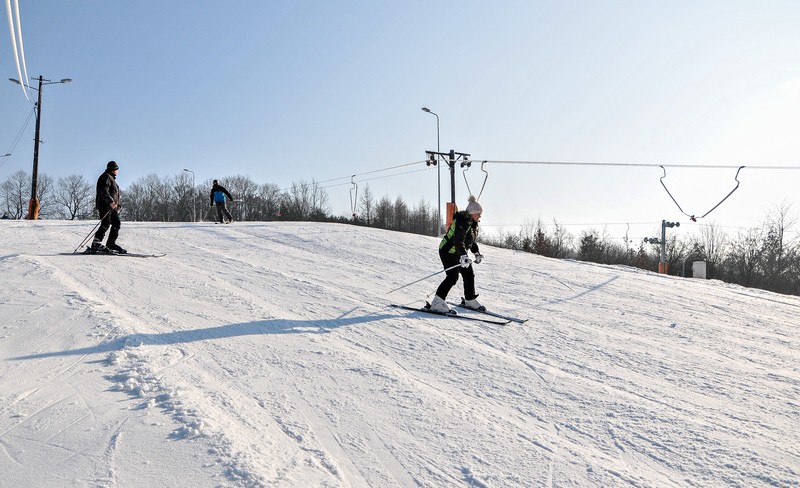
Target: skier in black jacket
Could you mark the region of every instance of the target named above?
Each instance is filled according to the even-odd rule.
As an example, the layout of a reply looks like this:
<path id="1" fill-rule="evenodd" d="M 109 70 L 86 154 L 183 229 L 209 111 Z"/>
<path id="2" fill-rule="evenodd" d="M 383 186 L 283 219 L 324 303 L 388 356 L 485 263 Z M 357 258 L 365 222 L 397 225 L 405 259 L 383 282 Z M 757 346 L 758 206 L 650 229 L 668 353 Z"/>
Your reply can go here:
<path id="1" fill-rule="evenodd" d="M 219 223 L 231 223 L 233 220 L 231 215 L 226 206 L 226 195 L 228 199 L 233 200 L 233 198 L 229 192 L 222 186 L 218 182 L 218 180 L 213 180 L 213 185 L 210 192 L 210 207 L 216 205 Z M 228 221 L 223 221 L 223 212 L 227 220 Z"/>
<path id="2" fill-rule="evenodd" d="M 121 225 L 119 214 L 121 210 L 120 199 L 120 189 L 116 182 L 116 176 L 120 166 L 114 161 L 108 161 L 106 170 L 97 180 L 96 207 L 102 219 L 100 226 L 94 237 L 90 251 L 107 253 L 113 251 L 121 254 L 128 252 L 116 244 Z M 105 246 L 103 240 L 110 226 L 110 232 Z"/>
<path id="3" fill-rule="evenodd" d="M 457 282 L 460 273 L 463 278 L 465 307 L 482 311 L 486 309 L 477 300 L 478 294 L 475 293 L 474 274 L 472 263 L 479 264 L 483 258 L 477 243 L 478 227 L 482 212 L 482 208 L 475 197 L 471 195 L 466 210 L 455 213 L 450 227 L 440 243 L 439 248 L 439 255 L 445 269 L 460 265 L 446 272 L 446 276 L 439 286 L 430 304 L 430 308 L 436 312 L 445 313 L 451 312 L 446 300 L 446 298 L 450 290 Z M 473 253 L 475 259 L 469 259 L 468 250 Z"/>

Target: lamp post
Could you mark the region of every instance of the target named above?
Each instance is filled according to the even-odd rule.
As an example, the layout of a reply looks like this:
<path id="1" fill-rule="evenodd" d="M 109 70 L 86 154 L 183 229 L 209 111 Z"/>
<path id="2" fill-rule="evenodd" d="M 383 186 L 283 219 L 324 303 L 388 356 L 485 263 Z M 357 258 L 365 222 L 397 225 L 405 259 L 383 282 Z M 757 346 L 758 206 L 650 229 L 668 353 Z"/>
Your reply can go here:
<path id="1" fill-rule="evenodd" d="M 38 177 L 38 157 L 40 138 L 41 107 L 42 105 L 42 87 L 45 85 L 63 83 L 70 83 L 73 79 L 66 78 L 56 81 L 46 80 L 40 75 L 38 78 L 38 89 L 30 87 L 38 91 L 38 100 L 35 106 L 36 112 L 36 118 L 34 146 L 31 197 L 29 202 L 29 206 L 27 220 L 34 220 L 38 218 L 39 204 L 37 195 Z M 17 84 L 22 83 L 18 80 L 9 77 L 9 80 Z"/>
<path id="2" fill-rule="evenodd" d="M 192 171 L 188 169 L 183 169 L 183 171 L 191 173 L 192 177 L 192 196 L 193 194 L 192 203 L 192 212 L 193 222 L 196 222 L 196 196 L 195 177 L 195 173 Z"/>
<path id="3" fill-rule="evenodd" d="M 441 165 L 437 164 L 437 197 L 438 201 L 437 212 L 437 235 L 441 234 L 442 230 L 441 209 L 441 173 L 440 166 Z M 421 108 L 422 111 L 433 115 L 436 117 L 437 131 L 437 152 L 441 152 L 440 149 L 440 141 L 439 118 L 438 114 L 434 113 L 430 109 L 426 107 Z"/>

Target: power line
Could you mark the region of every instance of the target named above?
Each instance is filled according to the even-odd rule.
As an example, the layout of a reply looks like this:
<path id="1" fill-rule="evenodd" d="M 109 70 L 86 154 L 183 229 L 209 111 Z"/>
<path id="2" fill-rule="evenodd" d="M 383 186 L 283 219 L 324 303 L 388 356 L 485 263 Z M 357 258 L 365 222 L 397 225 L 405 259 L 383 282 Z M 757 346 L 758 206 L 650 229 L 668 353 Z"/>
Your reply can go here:
<path id="1" fill-rule="evenodd" d="M 626 225 L 632 226 L 659 225 L 661 221 L 653 221 L 649 222 L 597 222 L 575 223 L 547 223 L 545 222 L 533 224 L 537 227 L 584 227 L 589 228 L 604 227 Z M 698 223 L 693 224 L 698 227 L 711 227 L 727 229 L 747 230 L 752 227 L 743 226 L 725 225 L 713 223 L 702 224 Z M 481 223 L 481 228 L 492 228 L 505 227 L 510 228 L 532 226 L 528 223 L 518 224 L 487 224 Z M 688 222 L 684 225 L 693 225 Z"/>
<path id="2" fill-rule="evenodd" d="M 25 97 L 29 102 L 31 100 L 28 94 L 30 87 L 27 82 L 28 76 L 24 51 L 21 22 L 20 17 L 18 0 L 15 0 L 13 11 L 11 1 L 7 0 L 6 5 L 8 20 L 9 30 L 11 37 L 12 48 L 14 52 L 14 58 L 18 75 L 20 78 L 20 84 Z"/>
<path id="3" fill-rule="evenodd" d="M 671 163 L 636 163 L 614 162 L 591 162 L 569 161 L 532 161 L 510 160 L 488 160 L 472 159 L 471 162 L 483 162 L 497 164 L 541 165 L 563 165 L 586 166 L 606 166 L 629 167 L 667 167 L 697 169 L 736 169 L 740 168 L 777 170 L 781 169 L 788 170 L 800 170 L 800 166 L 768 166 L 760 165 L 752 166 L 740 164 L 733 165 L 723 164 L 693 164 Z"/>
<path id="4" fill-rule="evenodd" d="M 742 169 L 758 169 L 777 170 L 781 169 L 798 170 L 800 166 L 759 166 L 707 164 L 634 163 L 610 162 L 579 162 L 575 161 L 567 162 L 545 161 L 494 161 L 486 160 L 482 163 L 546 165 L 604 166 L 641 167 L 658 167 L 663 171 L 663 175 L 660 179 L 660 183 L 681 212 L 688 217 L 693 222 L 706 217 L 724 202 L 739 188 L 740 184 L 738 177 Z M 667 175 L 666 171 L 666 167 L 675 168 L 702 169 L 737 169 L 735 179 L 736 183 L 735 187 L 716 204 L 712 208 L 701 215 L 690 214 L 683 210 L 683 209 L 664 183 L 664 179 Z"/>
<path id="5" fill-rule="evenodd" d="M 715 164 L 645 163 L 609 162 L 553 161 L 498 160 L 486 160 L 472 159 L 464 162 L 475 162 L 499 164 L 542 165 L 558 165 L 591 166 L 642 167 L 665 168 L 663 167 L 698 169 L 763 169 L 774 170 L 779 169 L 800 170 L 800 166 L 756 166 Z M 315 183 L 320 184 L 342 180 L 352 180 L 333 185 L 329 185 L 321 188 L 330 188 L 349 185 L 353 182 L 353 178 L 357 177 L 425 163 L 427 163 L 423 160 L 388 167 L 356 174 L 318 181 Z M 415 171 L 405 172 L 374 178 L 357 180 L 356 183 L 408 174 L 425 170 L 417 170 Z"/>
<path id="6" fill-rule="evenodd" d="M 392 174 L 390 175 L 378 176 L 370 178 L 362 179 L 354 182 L 359 183 L 371 181 L 399 176 L 415 173 L 421 172 L 430 170 L 429 168 L 421 169 Z M 351 182 L 347 182 L 345 183 L 341 183 L 324 187 L 322 188 L 329 188 L 347 185 L 351 184 Z"/>
<path id="7" fill-rule="evenodd" d="M 391 170 L 410 166 L 422 163 L 425 163 L 424 159 L 423 161 L 416 161 L 393 166 L 361 173 L 354 174 L 346 176 L 319 181 L 317 182 L 318 184 L 345 179 L 349 179 L 357 176 L 361 176 L 369 174 Z"/>
<path id="8" fill-rule="evenodd" d="M 20 130 L 11 145 L 11 146 L 7 152 L 10 155 L 6 157 L 0 163 L 1 168 L 8 160 L 13 153 L 30 121 L 32 117 L 35 112 L 36 108 L 34 106 L 31 110 L 21 129 Z"/>
<path id="9" fill-rule="evenodd" d="M 344 182 L 332 185 L 323 186 L 319 189 L 324 189 L 348 185 L 352 184 L 354 177 L 367 175 L 407 167 L 414 165 L 425 163 L 425 160 L 402 164 L 380 169 L 355 174 L 347 176 L 329 179 L 315 182 L 315 183 L 320 184 L 347 179 L 351 181 Z M 357 180 L 355 183 L 365 182 L 380 179 L 404 175 L 417 172 L 426 171 L 428 168 L 404 172 L 389 175 Z M 290 187 L 284 189 L 281 191 L 287 191 L 291 189 Z"/>
<path id="10" fill-rule="evenodd" d="M 577 223 L 548 223 L 542 222 L 541 225 L 546 227 L 555 226 L 597 226 L 620 225 L 644 225 L 659 224 L 661 221 L 653 221 L 651 222 L 611 222 Z M 528 225 L 530 224 L 481 224 L 481 227 L 511 227 Z"/>

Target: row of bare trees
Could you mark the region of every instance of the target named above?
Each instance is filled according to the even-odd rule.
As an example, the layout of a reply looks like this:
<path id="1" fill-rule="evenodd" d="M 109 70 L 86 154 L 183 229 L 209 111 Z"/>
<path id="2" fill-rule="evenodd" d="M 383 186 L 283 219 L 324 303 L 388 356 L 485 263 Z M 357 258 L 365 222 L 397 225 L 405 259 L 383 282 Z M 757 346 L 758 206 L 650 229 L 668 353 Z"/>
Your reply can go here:
<path id="1" fill-rule="evenodd" d="M 354 215 L 348 217 L 331 215 L 327 193 L 316 181 L 293 183 L 289 189 L 282 189 L 273 183 L 259 184 L 244 176 L 237 175 L 219 180 L 236 199 L 228 206 L 237 221 L 271 221 L 275 220 L 306 221 L 339 221 L 399 231 L 431 235 L 437 235 L 436 214 L 424 200 L 415 207 L 409 207 L 400 196 L 393 200 L 386 197 L 376 200 L 368 186 L 363 190 Z M 214 219 L 215 213 L 210 204 L 210 192 L 212 180 L 206 180 L 194 187 L 189 172 L 182 172 L 176 175 L 163 177 L 153 174 L 140 178 L 122 190 L 122 204 L 124 208 L 124 219 L 132 221 L 145 221 L 182 222 Z M 38 193 L 41 207 L 39 217 L 43 219 L 87 219 L 98 218 L 95 209 L 95 182 L 86 180 L 83 176 L 73 175 L 56 180 L 44 174 L 39 174 Z M 11 175 L 0 187 L 0 196 L 3 214 L 8 218 L 17 219 L 26 216 L 30 191 L 30 174 L 20 170 Z"/>
<path id="2" fill-rule="evenodd" d="M 748 228 L 731 237 L 715 224 L 701 226 L 699 234 L 680 237 L 668 236 L 665 251 L 669 274 L 691 277 L 691 269 L 693 261 L 706 261 L 707 278 L 788 294 L 800 295 L 800 237 L 797 214 L 792 212 L 792 204 L 785 203 L 768 212 L 764 224 L 760 227 Z M 495 246 L 519 250 L 556 258 L 568 258 L 605 264 L 633 266 L 657 272 L 660 259 L 660 245 L 639 243 L 637 247 L 621 244 L 603 232 L 593 229 L 583 231 L 577 238 L 556 222 L 548 227 L 540 220 L 535 223 L 528 223 L 517 233 L 509 233 L 483 237 L 484 242 Z"/>
<path id="3" fill-rule="evenodd" d="M 40 215 L 47 218 L 70 219 L 81 219 L 90 218 L 94 210 L 95 198 L 94 184 L 88 182 L 81 176 L 73 175 L 56 180 L 45 174 L 39 174 L 37 185 L 41 206 Z M 10 175 L 0 186 L 0 202 L 2 213 L 5 218 L 18 219 L 23 217 L 27 214 L 31 188 L 31 175 L 21 170 Z"/>
<path id="4" fill-rule="evenodd" d="M 183 172 L 175 176 L 161 177 L 153 174 L 140 178 L 122 190 L 122 202 L 126 220 L 141 221 L 192 221 L 213 218 L 209 213 L 211 180 L 207 180 L 194 187 L 189 173 Z M 238 220 L 308 220 L 329 218 L 328 198 L 326 192 L 315 183 L 302 182 L 293 184 L 291 188 L 283 191 L 273 184 L 260 185 L 243 176 L 234 176 L 220 181 L 237 198 L 230 206 Z M 96 191 L 95 180 L 89 181 L 79 175 L 72 175 L 56 180 L 41 173 L 38 177 L 38 195 L 40 202 L 39 217 L 43 219 L 89 219 L 98 218 L 94 208 Z M 0 203 L 5 218 L 17 219 L 22 218 L 27 214 L 31 175 L 21 170 L 9 176 L 0 186 Z"/>
<path id="5" fill-rule="evenodd" d="M 352 216 L 355 224 L 424 235 L 434 236 L 438 234 L 437 215 L 435 210 L 426 201 L 422 200 L 413 208 L 408 206 L 401 196 L 393 200 L 386 196 L 377 201 L 368 186 L 366 186 L 358 202 L 357 213 Z"/>

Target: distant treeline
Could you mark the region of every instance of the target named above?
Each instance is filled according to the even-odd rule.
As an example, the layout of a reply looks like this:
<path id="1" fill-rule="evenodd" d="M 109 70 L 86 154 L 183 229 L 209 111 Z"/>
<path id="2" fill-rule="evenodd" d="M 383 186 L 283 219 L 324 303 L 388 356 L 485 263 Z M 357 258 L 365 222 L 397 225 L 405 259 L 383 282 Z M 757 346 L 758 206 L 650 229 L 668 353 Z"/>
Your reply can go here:
<path id="1" fill-rule="evenodd" d="M 290 188 L 282 190 L 275 184 L 259 184 L 244 176 L 218 178 L 236 200 L 228 205 L 236 221 L 335 221 L 427 235 L 437 235 L 435 210 L 423 201 L 417 207 L 411 208 L 399 196 L 393 200 L 386 197 L 376 201 L 368 186 L 362 190 L 357 206 L 359 214 L 348 216 L 332 216 L 327 193 L 316 181 L 293 183 Z M 122 189 L 123 220 L 133 221 L 190 222 L 216 219 L 216 211 L 210 208 L 210 191 L 213 179 L 207 179 L 193 187 L 191 175 L 186 171 L 170 177 L 160 177 L 154 174 L 143 177 Z M 82 176 L 73 175 L 57 180 L 41 173 L 38 178 L 38 194 L 40 202 L 39 219 L 100 219 L 95 209 L 95 178 L 90 181 Z M 11 175 L 0 187 L 0 196 L 3 212 L 8 218 L 19 219 L 26 215 L 30 196 L 31 175 L 21 170 Z"/>
<path id="2" fill-rule="evenodd" d="M 762 227 L 749 229 L 731 237 L 712 224 L 702 227 L 700 235 L 677 238 L 674 234 L 667 239 L 667 262 L 670 275 L 691 275 L 692 262 L 706 261 L 708 278 L 787 294 L 800 295 L 800 244 L 796 230 L 797 216 L 792 214 L 789 203 L 768 213 Z M 228 205 L 236 221 L 320 221 L 345 223 L 431 236 L 437 236 L 437 210 L 424 200 L 411 208 L 401 197 L 376 199 L 367 185 L 362 191 L 351 216 L 333 216 L 330 210 L 327 192 L 315 182 L 299 182 L 284 190 L 273 184 L 258 184 L 243 175 L 219 179 L 237 200 Z M 578 237 L 571 234 L 555 221 L 550 225 L 539 222 L 523 225 L 519 232 L 495 235 L 482 232 L 481 241 L 486 244 L 557 258 L 627 266 L 657 271 L 660 258 L 660 245 L 640 243 L 633 247 L 623 245 L 597 230 L 583 231 Z M 187 171 L 174 176 L 162 177 L 152 174 L 135 181 L 122 190 L 123 220 L 134 221 L 185 222 L 215 219 L 215 213 L 209 206 L 210 178 L 193 186 L 192 177 Z M 41 219 L 99 219 L 94 206 L 96 181 L 73 175 L 56 180 L 41 173 L 38 178 Z M 25 218 L 30 194 L 31 176 L 24 171 L 16 171 L 0 187 L 3 217 L 15 219 Z"/>
<path id="3" fill-rule="evenodd" d="M 706 261 L 706 278 L 787 294 L 800 295 L 800 239 L 797 232 L 798 218 L 791 210 L 791 204 L 785 203 L 768 213 L 762 226 L 741 231 L 732 237 L 724 233 L 718 225 L 710 224 L 700 227 L 700 235 L 691 235 L 680 238 L 668 235 L 666 245 L 666 259 L 669 275 L 692 276 L 692 262 Z M 657 272 L 661 253 L 661 245 L 641 242 L 633 246 L 621 244 L 595 229 L 583 231 L 576 237 L 567 232 L 556 222 L 546 227 L 541 220 L 533 224 L 525 225 L 519 232 L 483 237 L 483 242 L 495 246 L 523 251 L 555 258 L 569 259 L 614 265 L 626 265 Z"/>

